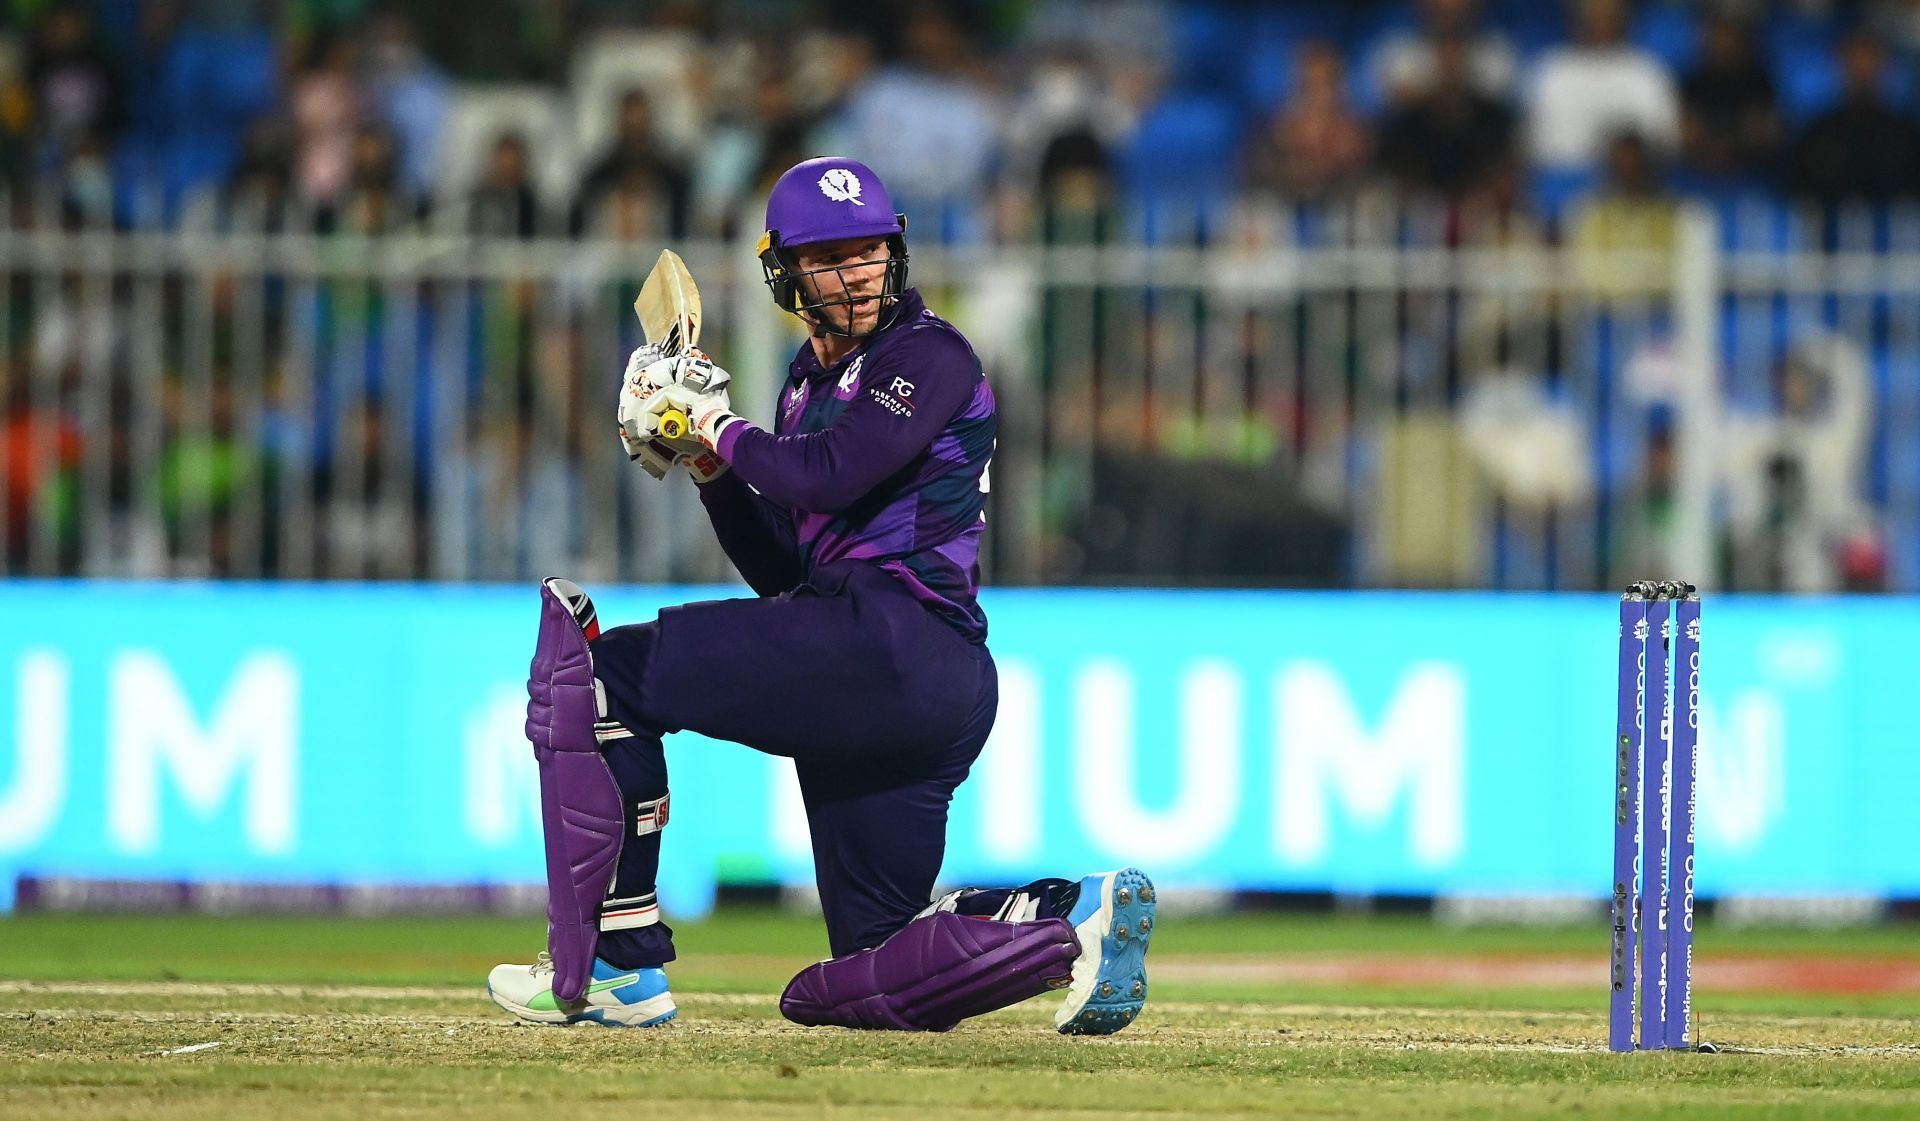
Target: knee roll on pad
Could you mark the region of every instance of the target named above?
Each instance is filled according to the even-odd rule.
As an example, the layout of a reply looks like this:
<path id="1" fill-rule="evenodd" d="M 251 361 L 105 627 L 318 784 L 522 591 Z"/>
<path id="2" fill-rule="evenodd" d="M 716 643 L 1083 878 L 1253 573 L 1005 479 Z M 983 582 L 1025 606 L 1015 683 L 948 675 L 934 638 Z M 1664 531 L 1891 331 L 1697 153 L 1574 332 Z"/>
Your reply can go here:
<path id="1" fill-rule="evenodd" d="M 815 964 L 794 977 L 781 997 L 782 1014 L 802 1025 L 946 1032 L 964 1019 L 990 1012 L 1068 984 L 1080 946 L 1070 923 L 1059 917 L 1026 922 L 1002 922 L 946 912 L 920 916 L 876 947 Z"/>

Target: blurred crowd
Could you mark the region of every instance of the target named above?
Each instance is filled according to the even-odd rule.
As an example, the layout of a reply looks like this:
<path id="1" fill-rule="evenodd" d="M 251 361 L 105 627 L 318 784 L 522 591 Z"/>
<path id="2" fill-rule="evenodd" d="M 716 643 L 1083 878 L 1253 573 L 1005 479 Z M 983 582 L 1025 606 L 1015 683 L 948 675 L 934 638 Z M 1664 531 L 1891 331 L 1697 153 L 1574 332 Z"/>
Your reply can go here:
<path id="1" fill-rule="evenodd" d="M 0 181 L 9 226 L 166 227 L 663 241 L 750 236 L 772 177 L 807 155 L 846 151 L 876 166 L 910 216 L 916 244 L 1354 241 L 1357 215 L 1384 214 L 1370 236 L 1451 246 L 1569 246 L 1589 291 L 1625 301 L 1662 293 L 1685 199 L 1734 215 L 1758 205 L 1817 216 L 1786 239 L 1815 249 L 1849 247 L 1848 209 L 1920 200 L 1920 0 L 1647 0 L 1402 0 L 1376 3 L 1105 0 L 802 3 L 798 0 L 475 0 L 455 5 L 337 0 L 9 0 L 0 7 Z M 1056 420 L 1045 443 L 1067 466 L 1048 483 L 1093 501 L 1047 499 L 1046 579 L 1180 578 L 1334 584 L 1360 579 L 1350 502 L 1313 485 L 1316 440 L 1336 471 L 1354 469 L 1329 409 L 1311 414 L 1301 393 L 1198 440 L 1181 407 L 1161 426 L 1106 425 L 1098 385 L 1113 353 L 1061 360 L 1042 338 L 1035 388 Z M 1395 321 L 1428 350 L 1452 445 L 1491 484 L 1498 515 L 1552 537 L 1556 515 L 1622 495 L 1578 580 L 1609 578 L 1615 564 L 1659 564 L 1671 517 L 1672 393 L 1658 330 L 1611 355 L 1613 394 L 1642 408 L 1629 446 L 1555 397 L 1575 342 L 1560 306 L 1502 307 L 1497 327 L 1460 302 L 1406 302 Z M 1725 577 L 1743 587 L 1883 587 L 1887 565 L 1859 479 L 1886 346 L 1824 337 L 1781 344 L 1758 422 L 1728 421 L 1726 437 L 1754 467 L 1732 480 Z M 368 492 L 395 456 L 342 468 L 339 447 L 376 448 L 426 432 L 431 404 L 374 392 L 392 313 L 324 292 L 308 311 L 330 331 L 365 320 L 331 355 L 360 350 L 365 396 L 323 403 L 334 419 L 302 449 L 275 448 L 237 411 L 220 341 L 203 383 L 174 352 L 170 411 L 202 411 L 203 447 L 169 427 L 157 478 L 175 507 L 210 480 L 252 477 L 292 453 L 321 462 L 314 486 Z M 27 390 L 27 355 L 82 352 L 78 280 L 8 301 L 8 567 L 23 567 L 33 547 L 67 568 L 72 543 L 28 544 L 33 505 L 77 503 L 81 421 Z M 580 358 L 580 338 L 530 330 L 532 292 L 517 291 L 472 332 L 516 354 L 509 386 L 473 389 L 520 405 L 487 488 L 538 493 L 543 470 L 527 449 L 568 443 L 541 432 L 529 383 Z M 1118 306 L 1047 294 L 1033 330 L 1112 322 Z M 1282 309 L 1304 386 L 1317 317 L 1348 314 L 1331 303 Z M 443 544 L 427 536 L 342 574 L 412 574 Z M 1275 317 L 1246 318 L 1247 400 L 1265 399 L 1256 383 Z M 1352 398 L 1366 362 L 1357 339 L 1320 358 Z M 1457 584 L 1469 571 L 1411 558 L 1383 578 Z M 282 392 L 290 325 L 270 324 L 268 401 Z M 334 542 L 390 540 L 383 513 L 329 529 Z M 1425 440 L 1412 412 L 1376 445 L 1384 460 Z M 424 476 L 398 488 L 414 520 L 444 496 Z M 134 488 L 142 449 L 115 446 L 110 486 Z M 1540 454 L 1517 464 L 1500 438 L 1524 428 Z M 1900 242 L 1899 223 L 1867 223 L 1867 248 Z M 1246 217 L 1262 199 L 1293 220 L 1284 230 Z M 422 323 L 414 348 L 467 327 Z M 1128 362 L 1166 342 L 1143 326 Z M 1571 578 L 1541 570 L 1512 582 L 1556 586 Z"/>
<path id="2" fill-rule="evenodd" d="M 838 149 L 867 155 L 916 214 L 948 236 L 1030 236 L 1047 215 L 1035 200 L 1109 194 L 1128 200 L 1262 193 L 1309 201 L 1381 185 L 1452 201 L 1493 200 L 1558 225 L 1573 200 L 1597 194 L 1618 204 L 1589 220 L 1595 240 L 1662 236 L 1643 202 L 1672 190 L 1698 194 L 1774 193 L 1826 201 L 1891 199 L 1919 193 L 1920 5 L 1907 0 L 1646 0 L 1403 0 L 1375 3 L 1172 3 L 1165 0 L 915 0 L 911 2 L 480 0 L 455 6 L 344 0 L 13 0 L 0 11 L 0 178 L 17 198 L 52 189 L 73 213 L 128 222 L 171 215 L 198 194 L 299 200 L 318 220 L 391 229 L 453 204 L 487 230 L 522 234 L 609 231 L 656 220 L 674 234 L 728 233 L 775 173 L 804 154 Z"/>

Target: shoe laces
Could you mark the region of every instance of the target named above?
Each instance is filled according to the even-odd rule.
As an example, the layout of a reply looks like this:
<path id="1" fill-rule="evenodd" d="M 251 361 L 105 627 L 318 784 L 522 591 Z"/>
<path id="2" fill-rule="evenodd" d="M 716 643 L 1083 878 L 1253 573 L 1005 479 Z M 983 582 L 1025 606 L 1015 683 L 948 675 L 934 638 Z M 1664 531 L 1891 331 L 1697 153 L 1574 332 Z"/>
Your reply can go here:
<path id="1" fill-rule="evenodd" d="M 548 951 L 543 950 L 538 953 L 535 961 L 529 968 L 530 975 L 536 977 L 544 974 L 549 975 L 555 973 L 555 965 L 551 955 Z"/>

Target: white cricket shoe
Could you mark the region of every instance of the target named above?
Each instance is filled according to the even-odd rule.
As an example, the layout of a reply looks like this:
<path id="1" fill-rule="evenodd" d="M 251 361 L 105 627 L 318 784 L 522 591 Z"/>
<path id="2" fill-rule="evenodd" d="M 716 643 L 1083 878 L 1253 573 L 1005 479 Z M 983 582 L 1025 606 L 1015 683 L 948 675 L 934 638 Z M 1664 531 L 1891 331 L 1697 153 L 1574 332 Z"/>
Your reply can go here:
<path id="1" fill-rule="evenodd" d="M 678 1015 L 663 968 L 619 970 L 596 957 L 590 984 L 580 1000 L 568 1004 L 557 1000 L 552 990 L 554 968 L 549 954 L 543 950 L 532 965 L 506 964 L 495 966 L 488 978 L 488 994 L 495 1003 L 511 1014 L 526 1021 L 547 1024 L 597 1023 L 608 1027 L 651 1027 L 663 1025 Z"/>
<path id="2" fill-rule="evenodd" d="M 1067 995 L 1055 1018 L 1057 1030 L 1064 1034 L 1105 1035 L 1115 1033 L 1131 1023 L 1140 1012 L 1148 995 L 1144 959 L 1153 930 L 1156 905 L 1155 892 L 1149 877 L 1136 867 L 1086 876 L 1081 882 L 1079 896 L 1068 915 L 1082 948 L 1074 964 Z"/>

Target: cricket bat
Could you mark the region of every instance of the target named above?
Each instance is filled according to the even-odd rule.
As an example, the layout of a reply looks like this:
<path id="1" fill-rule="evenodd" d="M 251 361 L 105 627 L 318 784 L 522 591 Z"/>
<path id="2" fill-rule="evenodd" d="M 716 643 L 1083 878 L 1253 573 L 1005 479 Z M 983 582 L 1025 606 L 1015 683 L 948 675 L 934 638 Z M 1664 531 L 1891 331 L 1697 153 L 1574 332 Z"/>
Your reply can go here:
<path id="1" fill-rule="evenodd" d="M 700 293 L 683 260 L 672 249 L 664 249 L 645 280 L 633 306 L 647 342 L 661 349 L 666 356 L 675 357 L 685 354 L 696 346 L 700 336 L 702 313 Z M 690 425 L 682 410 L 670 409 L 661 415 L 659 433 L 667 439 L 680 439 L 687 435 Z"/>

